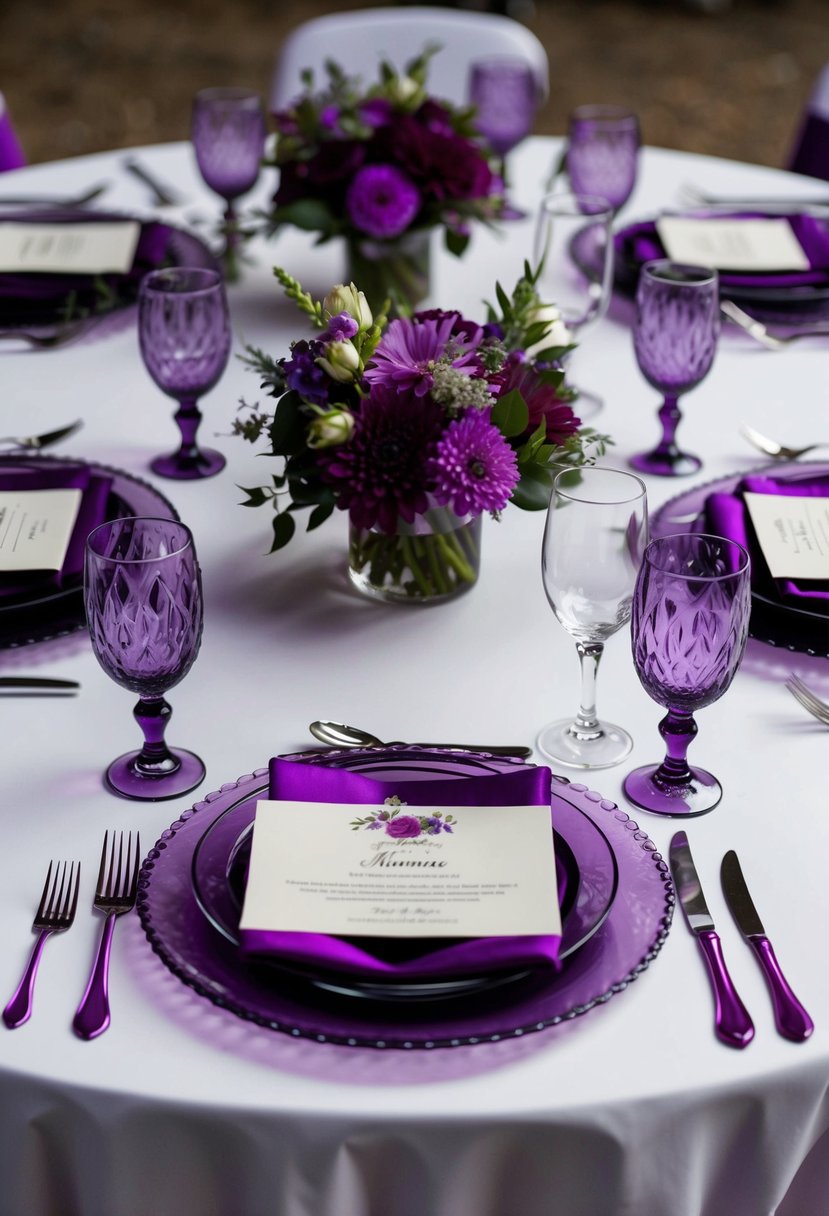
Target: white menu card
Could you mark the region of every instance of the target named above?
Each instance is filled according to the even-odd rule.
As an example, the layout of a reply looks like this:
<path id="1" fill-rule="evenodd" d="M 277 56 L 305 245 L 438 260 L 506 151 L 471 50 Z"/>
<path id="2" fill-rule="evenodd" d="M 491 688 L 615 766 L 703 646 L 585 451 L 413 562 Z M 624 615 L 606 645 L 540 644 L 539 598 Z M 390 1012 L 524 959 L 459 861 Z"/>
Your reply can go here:
<path id="1" fill-rule="evenodd" d="M 778 578 L 829 580 L 829 497 L 770 495 L 745 492 L 744 497 L 759 544 L 772 576 Z"/>
<path id="2" fill-rule="evenodd" d="M 108 221 L 81 223 L 38 223 L 3 221 L 0 225 L 0 273 L 32 272 L 89 274 L 126 273 L 131 269 L 141 229 L 139 221 Z"/>
<path id="3" fill-rule="evenodd" d="M 262 800 L 258 802 L 241 928 L 351 936 L 428 937 L 470 937 L 561 934 L 550 806 L 412 807 L 392 801 L 378 806 Z"/>
<path id="4" fill-rule="evenodd" d="M 810 264 L 786 217 L 752 219 L 663 216 L 656 220 L 657 232 L 668 256 L 675 261 L 734 271 L 751 272 L 797 272 L 809 269 Z"/>
<path id="5" fill-rule="evenodd" d="M 0 573 L 41 571 L 58 571 L 62 567 L 82 499 L 82 490 L 68 488 L 64 489 L 0 491 Z"/>

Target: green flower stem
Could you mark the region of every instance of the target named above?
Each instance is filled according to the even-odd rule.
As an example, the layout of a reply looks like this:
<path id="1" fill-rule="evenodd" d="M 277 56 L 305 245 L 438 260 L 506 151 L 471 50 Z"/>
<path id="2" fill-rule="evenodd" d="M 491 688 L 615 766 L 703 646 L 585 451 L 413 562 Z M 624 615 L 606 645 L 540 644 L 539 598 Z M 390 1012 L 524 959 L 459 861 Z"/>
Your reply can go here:
<path id="1" fill-rule="evenodd" d="M 428 581 L 418 562 L 413 549 L 411 538 L 403 536 L 400 540 L 400 548 L 405 562 L 412 574 L 418 587 L 424 596 L 434 595 L 434 588 Z"/>
<path id="2" fill-rule="evenodd" d="M 435 544 L 440 550 L 447 564 L 455 571 L 459 578 L 471 583 L 475 581 L 476 573 L 464 556 L 457 538 L 453 533 L 437 535 L 433 538 Z"/>
<path id="3" fill-rule="evenodd" d="M 423 542 L 422 546 L 425 550 L 427 559 L 435 586 L 439 593 L 445 593 L 450 590 L 450 586 L 440 565 L 435 547 L 427 542 Z"/>

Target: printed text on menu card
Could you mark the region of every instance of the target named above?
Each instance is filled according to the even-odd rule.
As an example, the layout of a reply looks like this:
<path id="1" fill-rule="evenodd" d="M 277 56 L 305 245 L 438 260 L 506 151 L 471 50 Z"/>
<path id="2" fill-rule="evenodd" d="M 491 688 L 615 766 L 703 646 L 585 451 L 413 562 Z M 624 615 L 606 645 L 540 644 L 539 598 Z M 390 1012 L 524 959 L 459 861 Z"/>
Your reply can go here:
<path id="1" fill-rule="evenodd" d="M 372 806 L 264 801 L 258 803 L 241 929 L 320 933 L 345 936 L 464 937 L 561 934 L 550 810 L 549 806 L 473 807 Z"/>
<path id="2" fill-rule="evenodd" d="M 760 273 L 809 270 L 808 258 L 785 217 L 752 219 L 724 219 L 663 216 L 656 221 L 658 234 L 668 256 L 676 261 L 727 270 Z"/>
<path id="3" fill-rule="evenodd" d="M 63 489 L 12 491 L 0 491 L 0 572 L 57 571 L 62 567 L 82 499 L 81 489 Z"/>
<path id="4" fill-rule="evenodd" d="M 773 578 L 829 580 L 829 497 L 757 494 L 748 492 L 744 497 L 758 541 Z"/>
<path id="5" fill-rule="evenodd" d="M 0 223 L 0 273 L 64 273 L 87 274 L 126 273 L 131 269 L 141 228 L 137 221 L 70 223 L 23 223 L 4 221 Z"/>

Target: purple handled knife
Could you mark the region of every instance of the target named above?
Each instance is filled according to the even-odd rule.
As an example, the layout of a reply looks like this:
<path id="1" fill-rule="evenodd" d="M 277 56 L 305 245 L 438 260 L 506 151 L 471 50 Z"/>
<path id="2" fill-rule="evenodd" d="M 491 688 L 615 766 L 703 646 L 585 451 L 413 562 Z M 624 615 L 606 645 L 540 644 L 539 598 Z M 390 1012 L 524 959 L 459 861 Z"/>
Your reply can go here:
<path id="1" fill-rule="evenodd" d="M 669 850 L 669 861 L 678 897 L 691 932 L 695 935 L 707 966 L 715 997 L 715 1033 L 722 1042 L 732 1047 L 745 1048 L 755 1035 L 754 1025 L 734 986 L 725 964 L 720 939 L 714 928 L 714 923 L 707 906 L 685 832 L 679 831 L 672 838 Z"/>
<path id="2" fill-rule="evenodd" d="M 736 853 L 732 849 L 723 856 L 721 867 L 721 882 L 726 901 L 740 931 L 754 952 L 760 964 L 772 998 L 775 1024 L 779 1033 L 784 1037 L 795 1042 L 802 1042 L 810 1036 L 814 1028 L 813 1021 L 788 984 L 781 970 L 747 887 Z"/>

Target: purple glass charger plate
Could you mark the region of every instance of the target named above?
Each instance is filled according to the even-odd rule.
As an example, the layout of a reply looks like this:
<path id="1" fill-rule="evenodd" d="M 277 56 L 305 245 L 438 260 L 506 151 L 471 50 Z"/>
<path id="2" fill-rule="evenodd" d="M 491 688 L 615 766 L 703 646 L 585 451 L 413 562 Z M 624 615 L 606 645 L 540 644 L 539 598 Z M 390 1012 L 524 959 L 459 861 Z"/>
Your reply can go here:
<path id="1" fill-rule="evenodd" d="M 554 777 L 554 795 L 559 821 L 580 825 L 586 839 L 595 842 L 597 866 L 607 866 L 604 841 L 615 859 L 619 883 L 606 915 L 592 934 L 563 960 L 561 972 L 521 974 L 509 982 L 435 1000 L 395 1002 L 324 981 L 313 981 L 277 967 L 243 962 L 235 945 L 208 918 L 196 897 L 193 856 L 211 825 L 267 790 L 268 770 L 260 769 L 214 792 L 188 810 L 160 838 L 142 865 L 136 910 L 152 948 L 170 970 L 202 997 L 248 1021 L 292 1036 L 350 1046 L 407 1049 L 466 1046 L 520 1036 L 566 1022 L 606 1002 L 638 977 L 658 953 L 670 928 L 675 899 L 667 864 L 647 835 L 617 804 L 582 786 Z M 405 756 L 373 753 L 370 759 L 378 776 L 392 764 L 398 776 L 401 760 L 410 778 L 417 770 L 446 777 L 454 764 L 460 778 L 493 762 L 483 754 L 426 754 L 425 764 L 410 752 Z M 214 838 L 220 865 L 212 880 L 223 898 L 234 859 L 225 853 L 226 839 L 239 840 L 236 823 L 225 839 Z M 318 754 L 318 762 L 355 766 L 362 761 L 354 753 Z M 579 884 L 589 885 L 598 879 L 584 860 L 580 863 Z M 572 844 L 576 827 L 561 834 Z M 586 817 L 598 832 L 580 823 Z"/>
<path id="2" fill-rule="evenodd" d="M 82 575 L 65 580 L 60 586 L 49 584 L 33 585 L 27 592 L 6 597 L 0 596 L 0 649 L 7 649 L 49 640 L 72 633 L 85 627 Z M 125 471 L 101 464 L 69 458 L 40 455 L 0 456 L 0 470 L 6 467 L 41 469 L 84 464 L 95 474 L 111 478 L 112 482 L 106 509 L 106 518 L 111 519 L 133 515 L 158 516 L 177 520 L 179 516 L 172 504 L 154 487 Z"/>
<path id="3" fill-rule="evenodd" d="M 755 640 L 796 652 L 829 658 L 829 615 L 809 610 L 777 596 L 772 586 L 762 589 L 752 586 L 751 598 L 752 602 L 749 633 Z M 651 520 L 651 534 L 655 538 L 673 533 L 701 533 L 708 530 L 705 518 L 705 501 L 711 493 L 732 494 L 745 478 L 763 473 L 791 481 L 829 474 L 829 462 L 794 462 L 776 462 L 699 485 L 671 499 L 655 512 Z"/>

